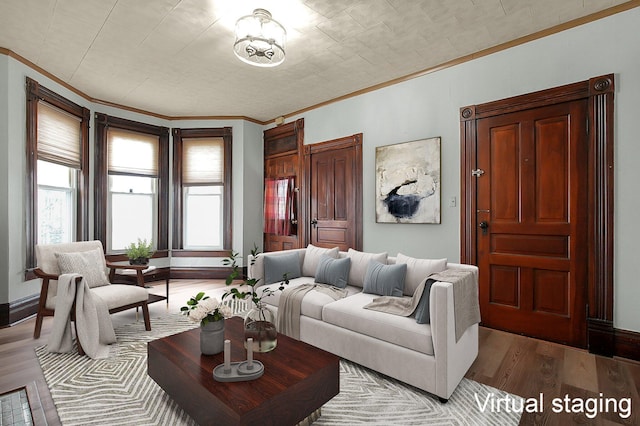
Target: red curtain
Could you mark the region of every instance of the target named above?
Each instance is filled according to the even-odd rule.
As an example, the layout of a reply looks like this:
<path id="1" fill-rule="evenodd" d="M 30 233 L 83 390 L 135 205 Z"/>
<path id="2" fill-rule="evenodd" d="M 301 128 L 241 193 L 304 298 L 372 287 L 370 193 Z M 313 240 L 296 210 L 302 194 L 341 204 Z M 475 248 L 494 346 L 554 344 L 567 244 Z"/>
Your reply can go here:
<path id="1" fill-rule="evenodd" d="M 264 226 L 264 232 L 277 235 L 290 235 L 292 228 L 291 222 L 294 218 L 294 176 L 281 178 L 265 178 L 264 215 L 265 215 Z"/>

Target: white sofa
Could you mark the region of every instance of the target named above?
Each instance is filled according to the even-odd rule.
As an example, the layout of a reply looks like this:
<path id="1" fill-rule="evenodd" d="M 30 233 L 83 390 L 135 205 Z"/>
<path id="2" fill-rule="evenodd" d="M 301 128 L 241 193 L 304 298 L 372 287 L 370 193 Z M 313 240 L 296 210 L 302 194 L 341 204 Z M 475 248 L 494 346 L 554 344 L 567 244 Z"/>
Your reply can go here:
<path id="1" fill-rule="evenodd" d="M 431 287 L 429 305 L 430 324 L 418 324 L 413 316 L 405 317 L 362 308 L 380 295 L 363 293 L 362 285 L 366 268 L 363 262 L 369 254 L 350 250 L 349 252 L 339 252 L 338 258 L 352 257 L 351 270 L 346 289 L 349 295 L 343 299 L 334 300 L 326 294 L 316 291 L 308 292 L 302 301 L 300 323 L 300 340 L 434 394 L 444 402 L 449 399 L 478 354 L 478 323 L 468 327 L 456 342 L 454 312 L 453 285 L 446 282 L 435 282 Z M 291 279 L 289 286 L 315 282 L 308 264 L 310 260 L 305 265 L 305 254 L 310 253 L 309 258 L 318 254 L 307 250 L 316 248 L 309 248 L 265 253 L 249 258 L 248 276 L 263 281 L 265 276 L 264 263 L 266 257 L 293 253 L 298 253 L 302 277 Z M 447 268 L 471 271 L 477 283 L 477 266 L 449 263 L 442 259 Z M 279 303 L 281 292 L 262 299 L 276 311 Z M 417 277 L 409 262 L 406 278 Z M 396 257 L 387 257 L 385 252 L 385 264 L 396 264 Z M 267 286 L 277 289 L 279 282 Z M 404 293 L 410 295 L 413 289 L 409 287 Z M 402 263 L 407 263 L 405 256 Z"/>

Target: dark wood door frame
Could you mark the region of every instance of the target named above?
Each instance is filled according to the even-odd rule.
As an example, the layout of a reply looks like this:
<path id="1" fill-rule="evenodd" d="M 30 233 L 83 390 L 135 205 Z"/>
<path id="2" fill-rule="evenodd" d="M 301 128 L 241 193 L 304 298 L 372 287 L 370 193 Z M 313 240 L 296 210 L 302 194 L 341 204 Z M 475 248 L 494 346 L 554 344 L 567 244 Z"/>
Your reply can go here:
<path id="1" fill-rule="evenodd" d="M 591 352 L 611 356 L 614 352 L 613 306 L 614 215 L 614 158 L 613 154 L 614 104 L 614 74 L 608 74 L 568 85 L 478 105 L 467 106 L 460 109 L 461 167 L 461 262 L 476 264 L 477 231 L 476 226 L 476 177 L 471 174 L 476 167 L 477 120 L 488 117 L 559 103 L 588 98 L 588 141 L 589 145 L 588 168 L 588 223 L 589 229 L 588 240 L 587 327 L 588 345 Z"/>
<path id="2" fill-rule="evenodd" d="M 307 224 L 311 222 L 311 155 L 315 153 L 354 147 L 356 151 L 355 159 L 356 163 L 355 177 L 356 181 L 355 195 L 356 209 L 355 215 L 356 219 L 356 247 L 352 247 L 357 250 L 363 250 L 363 228 L 362 185 L 363 168 L 362 163 L 362 145 L 363 135 L 360 133 L 350 136 L 304 146 L 304 184 L 302 188 L 302 210 L 300 214 L 301 219 Z M 306 226 L 304 234 L 304 246 L 309 245 L 311 238 L 311 227 Z"/>
<path id="3" fill-rule="evenodd" d="M 291 122 L 264 131 L 263 136 L 264 168 L 264 178 L 285 177 L 280 175 L 276 176 L 269 174 L 268 161 L 275 161 L 281 164 L 284 159 L 294 157 L 293 173 L 298 189 L 302 186 L 304 158 L 303 150 L 304 140 L 304 117 Z M 306 247 L 303 243 L 303 237 L 306 231 L 306 223 L 302 214 L 302 207 L 304 203 L 299 195 L 295 199 L 297 215 L 295 226 L 295 232 L 289 236 L 277 236 L 263 233 L 263 251 L 284 250 L 284 242 L 293 245 L 289 248 L 297 248 Z M 270 248 L 273 245 L 280 245 L 277 249 Z"/>

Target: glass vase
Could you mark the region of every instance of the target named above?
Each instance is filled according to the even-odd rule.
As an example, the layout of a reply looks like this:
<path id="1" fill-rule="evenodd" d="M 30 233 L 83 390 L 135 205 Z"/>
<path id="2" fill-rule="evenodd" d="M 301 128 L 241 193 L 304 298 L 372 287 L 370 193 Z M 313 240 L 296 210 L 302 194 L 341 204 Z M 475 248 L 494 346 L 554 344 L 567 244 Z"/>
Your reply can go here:
<path id="1" fill-rule="evenodd" d="M 244 321 L 244 327 L 245 347 L 246 349 L 248 337 L 253 339 L 253 352 L 268 352 L 274 349 L 277 345 L 277 334 L 275 322 L 275 315 L 264 303 L 260 302 L 251 309 L 247 314 Z"/>
<path id="2" fill-rule="evenodd" d="M 224 319 L 217 321 L 210 321 L 200 327 L 200 347 L 202 355 L 214 355 L 223 352 L 224 346 Z"/>

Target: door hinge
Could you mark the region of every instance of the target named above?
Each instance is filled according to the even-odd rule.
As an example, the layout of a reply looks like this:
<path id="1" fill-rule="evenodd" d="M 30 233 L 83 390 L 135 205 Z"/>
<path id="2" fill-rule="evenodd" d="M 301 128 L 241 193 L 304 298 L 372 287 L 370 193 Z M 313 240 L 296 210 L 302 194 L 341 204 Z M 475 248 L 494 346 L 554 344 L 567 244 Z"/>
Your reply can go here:
<path id="1" fill-rule="evenodd" d="M 479 177 L 483 175 L 485 172 L 484 170 L 480 169 L 474 169 L 473 171 L 472 169 L 471 175 L 475 177 Z"/>

